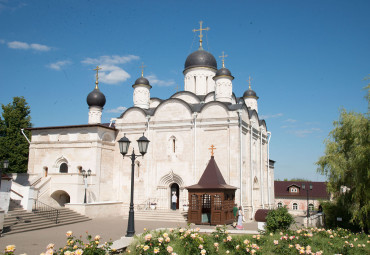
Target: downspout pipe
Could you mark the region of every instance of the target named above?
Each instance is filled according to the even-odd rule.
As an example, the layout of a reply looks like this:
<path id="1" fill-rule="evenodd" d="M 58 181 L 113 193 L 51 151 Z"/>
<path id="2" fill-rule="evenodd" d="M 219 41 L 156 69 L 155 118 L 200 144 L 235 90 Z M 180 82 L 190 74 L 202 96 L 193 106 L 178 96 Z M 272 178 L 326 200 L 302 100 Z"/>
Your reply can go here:
<path id="1" fill-rule="evenodd" d="M 262 141 L 263 137 L 262 134 L 262 130 L 260 130 L 260 186 L 261 186 L 260 188 L 262 208 L 264 209 L 265 208 L 264 201 L 264 183 L 263 172 L 262 167 L 263 169 L 263 164 L 262 151 L 263 153 L 262 146 Z"/>
<path id="2" fill-rule="evenodd" d="M 242 162 L 242 154 L 243 156 L 242 149 L 242 111 L 240 110 L 238 111 L 239 119 L 239 150 L 240 154 L 239 156 L 240 160 L 239 165 L 240 163 L 240 206 L 242 206 L 243 198 L 242 196 L 243 192 L 243 179 Z"/>
<path id="3" fill-rule="evenodd" d="M 271 133 L 269 130 L 267 133 L 268 137 L 267 146 L 267 173 L 268 177 L 267 175 L 268 191 L 268 205 L 270 210 L 271 208 L 271 185 L 269 164 L 269 146 L 271 137 Z"/>
<path id="4" fill-rule="evenodd" d="M 193 182 L 196 182 L 197 176 L 196 178 L 197 173 L 196 169 L 197 155 L 197 129 L 197 114 L 199 114 L 195 112 L 193 115 L 194 132 L 194 159 L 193 176 Z"/>
<path id="5" fill-rule="evenodd" d="M 31 143 L 27 136 L 25 135 L 24 130 L 25 129 L 21 129 L 21 132 L 28 142 L 30 144 Z"/>

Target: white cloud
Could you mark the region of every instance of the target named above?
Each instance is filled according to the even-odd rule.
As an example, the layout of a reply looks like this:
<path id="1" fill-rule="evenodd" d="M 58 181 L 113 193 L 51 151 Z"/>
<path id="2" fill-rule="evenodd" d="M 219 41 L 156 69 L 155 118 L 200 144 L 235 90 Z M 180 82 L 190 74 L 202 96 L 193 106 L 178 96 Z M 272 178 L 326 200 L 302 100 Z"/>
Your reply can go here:
<path id="1" fill-rule="evenodd" d="M 288 119 L 284 121 L 290 123 L 294 123 L 298 120 L 292 119 Z"/>
<path id="2" fill-rule="evenodd" d="M 100 68 L 102 68 L 99 73 L 99 80 L 104 83 L 111 84 L 115 84 L 126 81 L 128 79 L 131 77 L 126 71 L 121 68 L 117 66 L 111 65 L 101 65 Z"/>
<path id="3" fill-rule="evenodd" d="M 29 44 L 25 42 L 16 41 L 12 41 L 7 43 L 8 47 L 12 49 L 17 49 L 28 50 L 30 49 L 38 51 L 47 51 L 51 50 L 51 47 L 44 45 L 38 44 L 32 43 L 34 44 Z"/>
<path id="4" fill-rule="evenodd" d="M 64 61 L 60 61 L 47 65 L 47 67 L 52 69 L 60 71 L 63 66 L 73 63 L 70 61 L 66 60 Z"/>
<path id="5" fill-rule="evenodd" d="M 49 51 L 51 48 L 45 45 L 37 44 L 31 44 L 30 47 L 31 48 L 38 51 Z"/>
<path id="6" fill-rule="evenodd" d="M 266 119 L 277 118 L 283 116 L 283 113 L 276 113 L 278 114 L 268 115 L 261 115 L 260 118 L 262 119 Z"/>
<path id="7" fill-rule="evenodd" d="M 107 113 L 123 113 L 127 108 L 128 107 L 120 106 L 119 107 L 112 109 L 106 110 Z"/>
<path id="8" fill-rule="evenodd" d="M 137 60 L 140 59 L 139 57 L 134 55 L 121 56 L 115 55 L 111 55 L 113 56 L 101 56 L 98 58 L 87 58 L 80 62 L 87 64 L 98 64 L 96 65 L 103 64 L 112 65 L 123 64 L 127 63 L 133 60 Z"/>
<path id="9" fill-rule="evenodd" d="M 0 40 L 0 44 L 5 44 L 6 43 L 5 40 L 1 39 Z"/>
<path id="10" fill-rule="evenodd" d="M 101 56 L 98 58 L 86 58 L 80 62 L 85 64 L 98 65 L 102 68 L 99 72 L 99 80 L 104 83 L 111 84 L 116 84 L 125 81 L 131 77 L 125 70 L 118 66 L 120 64 L 124 64 L 140 58 L 134 55 L 121 56 L 115 55 L 110 56 Z"/>
<path id="11" fill-rule="evenodd" d="M 171 86 L 175 84 L 175 81 L 173 80 L 160 80 L 156 77 L 157 76 L 153 74 L 151 75 L 150 75 L 146 77 L 149 81 L 151 85 L 155 85 L 167 87 L 167 86 Z"/>
<path id="12" fill-rule="evenodd" d="M 287 132 L 290 133 L 298 137 L 305 137 L 309 134 L 316 133 L 318 133 L 322 131 L 320 128 L 308 128 L 310 129 L 295 130 L 291 130 Z"/>

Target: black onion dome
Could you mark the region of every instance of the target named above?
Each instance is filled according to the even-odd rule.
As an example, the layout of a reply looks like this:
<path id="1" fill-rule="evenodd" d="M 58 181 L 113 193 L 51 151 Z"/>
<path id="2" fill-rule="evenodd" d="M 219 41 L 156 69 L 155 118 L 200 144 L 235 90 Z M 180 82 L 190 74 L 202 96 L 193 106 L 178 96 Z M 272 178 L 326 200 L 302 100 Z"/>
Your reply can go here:
<path id="1" fill-rule="evenodd" d="M 248 89 L 248 91 L 247 89 L 243 95 L 243 98 L 254 98 L 258 99 L 258 97 L 256 93 L 256 92 L 251 89 Z"/>
<path id="2" fill-rule="evenodd" d="M 194 67 L 207 67 L 218 70 L 217 69 L 217 62 L 213 55 L 210 53 L 202 49 L 200 49 L 190 54 L 187 58 L 185 62 L 185 70 Z"/>
<path id="3" fill-rule="evenodd" d="M 148 80 L 146 78 L 142 77 L 138 78 L 135 82 L 134 85 L 140 85 L 138 84 L 143 85 L 150 85 Z"/>
<path id="4" fill-rule="evenodd" d="M 146 85 L 150 87 L 150 88 L 152 87 L 149 82 L 148 79 L 147 79 L 142 76 L 139 78 L 138 78 L 132 86 L 133 87 L 137 86 L 138 85 Z"/>
<path id="5" fill-rule="evenodd" d="M 96 87 L 93 91 L 88 94 L 87 99 L 87 104 L 90 106 L 95 106 L 104 107 L 105 103 L 106 103 L 106 99 L 103 93 L 97 88 Z"/>
<path id="6" fill-rule="evenodd" d="M 222 67 L 224 68 L 219 69 L 216 73 L 216 76 L 232 76 L 230 70 L 226 68 Z"/>

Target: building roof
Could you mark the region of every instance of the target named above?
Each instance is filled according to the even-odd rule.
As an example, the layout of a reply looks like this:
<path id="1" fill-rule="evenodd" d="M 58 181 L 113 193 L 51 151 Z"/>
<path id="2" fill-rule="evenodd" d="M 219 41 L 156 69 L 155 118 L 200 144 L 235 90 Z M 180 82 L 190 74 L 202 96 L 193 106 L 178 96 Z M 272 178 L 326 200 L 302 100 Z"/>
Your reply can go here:
<path id="1" fill-rule="evenodd" d="M 324 199 L 329 199 L 330 197 L 329 193 L 327 191 L 327 186 L 326 182 L 312 182 L 292 181 L 276 181 L 274 182 L 275 198 L 297 198 L 306 199 L 307 197 L 307 188 L 309 189 L 309 196 L 309 198 Z M 292 186 L 296 186 L 298 188 L 298 192 L 290 192 L 288 188 Z M 305 189 L 301 188 L 303 183 L 305 185 Z M 312 185 L 312 190 L 310 190 L 308 186 Z"/>
<path id="2" fill-rule="evenodd" d="M 74 125 L 58 126 L 40 127 L 30 128 L 26 128 L 26 130 L 31 130 L 29 131 L 38 130 L 44 130 L 53 129 L 78 128 L 96 127 L 100 127 L 109 129 L 114 130 L 116 130 L 114 123 L 112 123 L 112 125 L 109 123 L 103 123 L 101 124 L 92 124 Z"/>
<path id="3" fill-rule="evenodd" d="M 235 190 L 238 188 L 227 184 L 224 179 L 221 172 L 218 167 L 216 161 L 214 160 L 214 156 L 211 156 L 211 158 L 209 162 L 198 183 L 194 185 L 186 187 L 188 189 L 231 189 Z"/>

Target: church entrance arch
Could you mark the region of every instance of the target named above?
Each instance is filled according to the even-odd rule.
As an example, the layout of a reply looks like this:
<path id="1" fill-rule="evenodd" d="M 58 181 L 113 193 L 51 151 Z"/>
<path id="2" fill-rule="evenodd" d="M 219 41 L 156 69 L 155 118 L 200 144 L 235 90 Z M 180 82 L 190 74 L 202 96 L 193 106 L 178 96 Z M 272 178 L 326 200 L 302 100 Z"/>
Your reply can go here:
<path id="1" fill-rule="evenodd" d="M 176 209 L 180 209 L 180 203 L 186 203 L 187 199 L 187 195 L 188 195 L 186 190 L 184 190 L 184 183 L 182 178 L 171 170 L 168 173 L 163 176 L 162 177 L 159 182 L 157 188 L 157 199 L 159 204 L 159 208 L 164 209 L 169 209 L 171 208 L 172 198 L 172 192 L 177 192 L 175 193 L 177 197 Z"/>
<path id="2" fill-rule="evenodd" d="M 59 206 L 63 206 L 67 203 L 70 203 L 70 197 L 68 193 L 62 190 L 58 190 L 54 192 L 53 192 L 51 196 L 55 201 L 55 202 L 59 204 Z"/>
<path id="3" fill-rule="evenodd" d="M 180 198 L 179 185 L 177 183 L 173 183 L 172 185 L 171 183 L 170 189 L 171 191 L 170 196 L 170 200 L 172 203 L 172 198 L 173 194 L 175 194 L 177 198 L 176 205 L 176 209 L 179 209 L 179 196 Z"/>

